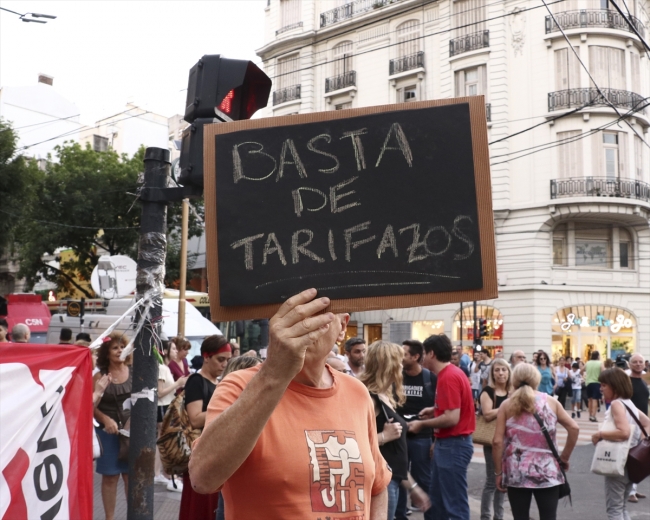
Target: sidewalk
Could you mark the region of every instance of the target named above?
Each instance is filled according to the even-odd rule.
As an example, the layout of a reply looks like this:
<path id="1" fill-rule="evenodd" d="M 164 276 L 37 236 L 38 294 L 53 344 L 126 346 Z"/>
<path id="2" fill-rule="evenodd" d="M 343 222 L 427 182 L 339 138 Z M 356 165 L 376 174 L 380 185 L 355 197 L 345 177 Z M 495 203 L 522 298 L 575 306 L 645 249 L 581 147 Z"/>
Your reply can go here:
<path id="1" fill-rule="evenodd" d="M 154 484 L 154 520 L 178 520 L 181 496 L 181 493 L 167 491 L 165 486 L 161 484 Z M 94 503 L 93 520 L 104 520 L 105 517 L 101 497 L 101 476 L 94 472 Z M 116 520 L 126 520 L 127 516 L 127 502 L 123 484 L 119 485 L 118 490 L 115 517 Z"/>

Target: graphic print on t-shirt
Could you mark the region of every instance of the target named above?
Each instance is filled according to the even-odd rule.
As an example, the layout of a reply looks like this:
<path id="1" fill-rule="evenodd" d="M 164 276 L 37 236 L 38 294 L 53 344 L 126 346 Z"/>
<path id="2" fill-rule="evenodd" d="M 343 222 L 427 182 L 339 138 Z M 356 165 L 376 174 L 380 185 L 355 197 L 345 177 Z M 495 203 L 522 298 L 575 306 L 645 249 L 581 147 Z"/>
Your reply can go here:
<path id="1" fill-rule="evenodd" d="M 423 386 L 419 385 L 403 385 L 403 387 L 404 393 L 407 398 L 410 397 L 420 397 L 420 399 L 423 395 Z"/>
<path id="2" fill-rule="evenodd" d="M 364 468 L 360 450 L 354 432 L 342 430 L 306 430 L 305 434 L 310 458 L 310 491 L 312 511 L 317 512 L 326 512 L 341 513 L 353 511 L 364 511 Z"/>

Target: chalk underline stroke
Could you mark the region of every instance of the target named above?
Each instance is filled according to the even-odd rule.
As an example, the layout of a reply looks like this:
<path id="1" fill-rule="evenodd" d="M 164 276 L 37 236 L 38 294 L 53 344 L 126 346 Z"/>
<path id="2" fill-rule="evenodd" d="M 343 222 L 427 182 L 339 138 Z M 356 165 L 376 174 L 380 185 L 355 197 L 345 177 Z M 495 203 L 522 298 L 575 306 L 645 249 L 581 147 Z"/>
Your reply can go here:
<path id="1" fill-rule="evenodd" d="M 353 288 L 368 287 L 379 287 L 392 286 L 415 285 L 427 285 L 431 283 L 430 281 L 424 281 L 422 282 L 406 282 L 384 283 L 359 284 L 341 285 L 338 286 L 320 287 L 315 288 L 319 291 Z"/>
<path id="2" fill-rule="evenodd" d="M 348 274 L 404 274 L 440 278 L 457 279 L 461 278 L 458 276 L 446 275 L 416 272 L 404 271 L 382 270 L 361 270 L 359 271 L 347 271 L 335 273 L 318 273 L 282 279 L 266 282 L 255 287 L 257 289 L 273 284 L 296 280 L 301 280 L 314 277 L 343 275 Z M 431 283 L 429 282 L 419 282 L 422 283 Z"/>

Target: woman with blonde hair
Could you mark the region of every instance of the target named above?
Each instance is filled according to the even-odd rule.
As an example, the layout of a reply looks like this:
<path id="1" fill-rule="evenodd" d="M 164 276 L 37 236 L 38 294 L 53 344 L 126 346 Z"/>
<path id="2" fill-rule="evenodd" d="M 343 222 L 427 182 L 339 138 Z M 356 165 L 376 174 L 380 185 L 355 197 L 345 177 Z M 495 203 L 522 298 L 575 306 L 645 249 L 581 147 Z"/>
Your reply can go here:
<path id="1" fill-rule="evenodd" d="M 408 429 L 405 420 L 394 410 L 397 406 L 405 404 L 406 398 L 403 386 L 402 365 L 403 349 L 398 345 L 385 341 L 376 341 L 369 346 L 365 358 L 365 369 L 358 378 L 368 389 L 373 400 L 375 408 L 379 447 L 381 453 L 393 472 L 393 477 L 388 487 L 388 520 L 395 517 L 400 483 L 409 491 L 413 505 L 426 511 L 430 506 L 427 490 L 422 490 L 408 472 L 408 457 L 406 435 Z"/>
<path id="2" fill-rule="evenodd" d="M 513 393 L 499 408 L 495 435 L 493 441 L 493 458 L 497 489 L 508 494 L 514 520 L 528 520 L 532 496 L 536 499 L 540 519 L 555 520 L 561 485 L 565 482 L 564 472 L 569 470 L 569 458 L 577 442 L 579 428 L 558 401 L 537 390 L 542 377 L 537 367 L 526 364 L 518 364 L 512 373 Z M 537 419 L 542 421 L 556 449 L 556 423 L 560 423 L 568 432 L 566 444 L 557 462 Z"/>
<path id="3" fill-rule="evenodd" d="M 491 362 L 488 373 L 488 384 L 484 387 L 480 396 L 481 412 L 484 419 L 488 422 L 496 420 L 499 408 L 508 397 L 512 387 L 510 365 L 503 359 L 498 358 Z M 483 448 L 486 465 L 486 480 L 481 499 L 481 520 L 504 520 L 504 494 L 497 491 L 492 458 L 492 446 L 486 444 Z M 491 504 L 493 504 L 493 517 L 491 510 Z"/>

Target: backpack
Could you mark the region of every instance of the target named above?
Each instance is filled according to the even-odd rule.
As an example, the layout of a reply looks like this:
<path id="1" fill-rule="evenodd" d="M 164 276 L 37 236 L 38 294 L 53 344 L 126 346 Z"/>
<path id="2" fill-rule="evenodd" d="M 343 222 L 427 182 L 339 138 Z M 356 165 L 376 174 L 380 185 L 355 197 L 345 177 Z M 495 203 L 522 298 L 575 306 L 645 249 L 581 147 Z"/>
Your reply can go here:
<path id="1" fill-rule="evenodd" d="M 181 474 L 187 471 L 193 442 L 201 435 L 202 429 L 193 429 L 185 406 L 184 391 L 177 395 L 169 406 L 163 418 L 160 435 L 157 441 L 161 461 L 165 470 L 168 474 Z M 208 392 L 207 383 L 204 377 L 200 376 L 203 381 L 204 400 Z"/>
<path id="2" fill-rule="evenodd" d="M 430 399 L 435 402 L 435 391 L 432 384 L 431 372 L 427 369 L 423 367 L 422 369 L 424 388 L 423 394 Z"/>

